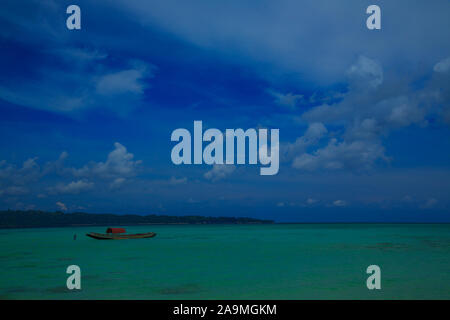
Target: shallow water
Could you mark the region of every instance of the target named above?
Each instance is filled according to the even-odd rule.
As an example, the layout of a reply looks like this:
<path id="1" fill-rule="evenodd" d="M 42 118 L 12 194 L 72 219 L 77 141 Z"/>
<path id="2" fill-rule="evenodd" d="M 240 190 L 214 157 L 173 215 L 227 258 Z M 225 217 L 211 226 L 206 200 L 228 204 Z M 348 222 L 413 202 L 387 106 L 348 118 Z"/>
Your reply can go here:
<path id="1" fill-rule="evenodd" d="M 86 237 L 85 233 L 90 231 L 103 232 L 105 228 L 99 227 L 0 230 L 0 299 L 450 299 L 450 225 L 423 225 L 294 224 L 290 225 L 192 225 L 125 227 L 131 233 L 152 231 L 158 233 L 155 238 L 138 240 L 100 241 Z M 82 290 L 70 292 L 66 287 L 66 267 L 73 264 L 80 266 L 82 277 Z M 373 264 L 381 266 L 382 289 L 369 291 L 366 286 L 366 267 Z M 77 240 L 73 240 L 73 234 L 77 234 Z"/>

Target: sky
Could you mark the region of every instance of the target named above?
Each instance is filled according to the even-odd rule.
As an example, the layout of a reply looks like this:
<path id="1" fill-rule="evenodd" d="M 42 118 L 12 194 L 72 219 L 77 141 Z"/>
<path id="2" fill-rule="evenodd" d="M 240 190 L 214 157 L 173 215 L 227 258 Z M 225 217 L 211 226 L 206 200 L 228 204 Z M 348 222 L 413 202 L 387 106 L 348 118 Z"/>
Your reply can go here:
<path id="1" fill-rule="evenodd" d="M 173 1 L 108 0 L 104 1 L 3 0 L 0 9 L 0 209 L 41 210 L 72 212 L 225 216 L 243 216 L 289 222 L 450 222 L 450 2 L 446 0 L 420 1 L 258 1 Z M 276 176 L 260 176 L 259 165 L 174 165 L 171 160 L 171 133 L 179 127 L 192 131 L 194 120 L 201 120 L 205 129 L 252 128 L 280 129 L 280 169 Z M 366 9 L 371 3 L 381 7 L 381 30 L 368 30 Z M 68 30 L 66 7 L 76 3 L 81 9 L 81 30 Z"/>

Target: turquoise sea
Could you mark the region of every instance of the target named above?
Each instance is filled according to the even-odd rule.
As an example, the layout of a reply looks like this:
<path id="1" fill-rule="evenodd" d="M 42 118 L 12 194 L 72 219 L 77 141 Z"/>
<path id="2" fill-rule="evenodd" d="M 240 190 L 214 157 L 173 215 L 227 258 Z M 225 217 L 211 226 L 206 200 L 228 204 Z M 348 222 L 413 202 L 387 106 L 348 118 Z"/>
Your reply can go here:
<path id="1" fill-rule="evenodd" d="M 101 241 L 86 237 L 85 233 L 90 231 L 103 232 L 106 228 L 96 227 L 0 230 L 0 299 L 450 299 L 450 225 L 384 224 L 276 224 L 272 225 L 179 225 L 131 226 L 126 228 L 130 233 L 153 231 L 157 233 L 156 238 L 135 240 Z M 82 290 L 70 292 L 66 287 L 66 267 L 73 264 L 80 266 Z M 366 267 L 373 264 L 381 267 L 381 290 L 368 290 L 366 286 Z"/>

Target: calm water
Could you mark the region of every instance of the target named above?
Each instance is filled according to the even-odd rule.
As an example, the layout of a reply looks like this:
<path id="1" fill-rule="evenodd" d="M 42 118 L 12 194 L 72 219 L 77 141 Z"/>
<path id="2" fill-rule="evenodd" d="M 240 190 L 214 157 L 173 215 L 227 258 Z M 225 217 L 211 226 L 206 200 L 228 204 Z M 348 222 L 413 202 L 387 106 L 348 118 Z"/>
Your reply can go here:
<path id="1" fill-rule="evenodd" d="M 318 225 L 166 226 L 127 227 L 128 232 L 154 231 L 159 234 L 153 239 L 113 241 L 99 241 L 84 236 L 87 231 L 104 231 L 104 227 L 0 230 L 0 299 L 331 299 L 408 299 L 450 299 L 450 225 L 354 225 Z M 82 273 L 82 290 L 77 292 L 68 291 L 65 286 L 67 276 L 65 270 L 71 264 L 79 265 Z M 372 264 L 380 265 L 382 273 L 382 290 L 374 292 L 366 288 L 366 267 Z M 72 240 L 74 233 L 78 235 L 77 241 Z"/>

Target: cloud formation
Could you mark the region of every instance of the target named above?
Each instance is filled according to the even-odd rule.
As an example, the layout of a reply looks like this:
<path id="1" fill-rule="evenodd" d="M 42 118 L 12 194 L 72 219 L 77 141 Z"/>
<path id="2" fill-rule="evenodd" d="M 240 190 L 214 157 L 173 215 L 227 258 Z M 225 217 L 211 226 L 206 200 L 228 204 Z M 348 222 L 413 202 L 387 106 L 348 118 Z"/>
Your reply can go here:
<path id="1" fill-rule="evenodd" d="M 296 141 L 292 143 L 288 143 L 281 146 L 281 157 L 283 161 L 288 161 L 293 159 L 297 155 L 305 152 L 309 146 L 315 146 L 328 132 L 325 126 L 320 122 L 314 122 L 310 123 L 304 135 L 296 139 Z"/>
<path id="2" fill-rule="evenodd" d="M 449 71 L 450 71 L 450 57 L 447 58 L 439 62 L 434 66 L 433 70 L 436 72 L 441 73 L 445 73 Z"/>
<path id="3" fill-rule="evenodd" d="M 61 184 L 49 190 L 51 193 L 60 194 L 77 194 L 90 190 L 94 187 L 94 183 L 82 180 L 77 180 L 79 181 L 73 181 L 68 184 Z"/>
<path id="4" fill-rule="evenodd" d="M 92 49 L 69 48 L 43 52 L 39 54 L 51 57 L 52 63 L 41 65 L 33 78 L 26 78 L 19 81 L 0 82 L 0 98 L 11 103 L 27 107 L 69 114 L 92 108 L 105 108 L 115 113 L 122 114 L 139 104 L 145 89 L 149 87 L 149 80 L 154 76 L 155 66 L 149 63 L 134 59 L 125 60 L 121 66 L 111 65 L 107 62 L 106 55 Z"/>
<path id="5" fill-rule="evenodd" d="M 383 83 L 383 71 L 381 65 L 375 61 L 371 59 L 364 56 L 359 56 L 358 60 L 347 70 L 347 73 L 350 78 L 352 86 L 357 87 L 359 90 L 374 89 Z"/>
<path id="6" fill-rule="evenodd" d="M 326 147 L 317 150 L 311 154 L 305 153 L 297 157 L 293 161 L 293 168 L 300 169 L 307 171 L 313 171 L 318 169 L 335 170 L 347 169 L 355 171 L 368 170 L 372 168 L 378 159 L 388 160 L 384 153 L 384 149 L 380 144 L 367 141 L 354 141 L 350 143 L 346 142 L 347 141 L 339 142 L 333 138 Z"/>
<path id="7" fill-rule="evenodd" d="M 295 110 L 299 102 L 303 99 L 303 95 L 299 94 L 288 93 L 284 94 L 273 90 L 268 90 L 269 94 L 274 97 L 274 102 L 279 106 L 287 108 L 291 110 Z"/>
<path id="8" fill-rule="evenodd" d="M 326 170 L 350 170 L 354 171 L 369 170 L 375 167 L 377 163 L 390 163 L 389 159 L 381 140 L 395 130 L 413 125 L 427 126 L 429 117 L 441 112 L 445 120 L 448 113 L 445 105 L 440 112 L 438 105 L 440 95 L 446 94 L 446 90 L 436 90 L 442 84 L 442 80 L 416 91 L 412 91 L 405 86 L 391 83 L 384 83 L 383 71 L 381 65 L 368 57 L 361 56 L 348 68 L 349 85 L 348 90 L 338 102 L 316 106 L 303 113 L 301 117 L 309 126 L 304 136 L 298 138 L 294 143 L 287 145 L 285 154 L 287 159 L 293 159 L 292 167 L 305 171 Z M 323 141 L 325 134 L 328 134 L 328 141 L 325 146 L 318 145 L 319 141 Z M 334 131 L 328 131 L 327 126 L 335 127 Z M 308 152 L 306 148 L 315 146 L 314 150 Z"/>
<path id="9" fill-rule="evenodd" d="M 252 208 L 257 216 L 267 210 L 277 218 L 277 210 L 333 210 L 344 202 L 349 208 L 362 203 L 387 207 L 398 203 L 405 208 L 448 208 L 448 143 L 447 126 L 450 122 L 450 49 L 448 21 L 449 0 L 424 2 L 401 0 L 383 3 L 383 29 L 374 33 L 365 28 L 366 3 L 354 0 L 345 3 L 329 1 L 269 1 L 251 2 L 165 1 L 111 0 L 106 3 L 81 2 L 82 10 L 96 18 L 78 33 L 65 30 L 65 3 L 54 0 L 5 1 L 0 6 L 0 39 L 4 45 L 1 62 L 0 97 L 3 160 L 0 164 L 0 202 L 4 208 L 30 208 L 35 205 L 54 210 L 56 200 L 72 211 L 79 205 L 98 211 L 144 212 L 166 210 L 177 213 L 191 208 L 196 214 L 229 213 L 230 206 Z M 236 173 L 235 167 L 171 167 L 166 159 L 170 151 L 166 131 L 190 122 L 197 116 L 203 118 L 207 126 L 244 128 L 263 127 L 280 128 L 280 154 L 283 168 L 278 176 L 259 181 L 247 174 L 248 167 L 239 168 L 239 179 L 231 179 Z M 133 141 L 133 151 L 153 167 L 148 170 L 121 143 L 106 152 L 94 147 L 101 144 L 110 145 L 112 136 L 119 141 Z M 49 161 L 62 146 L 72 153 L 63 152 L 55 161 Z M 419 16 L 421 23 L 395 23 L 399 21 L 414 21 Z M 414 201 L 400 201 L 408 193 Z M 196 200 L 186 209 L 186 199 Z M 403 165 L 413 169 L 402 173 Z"/>
<path id="10" fill-rule="evenodd" d="M 336 200 L 333 202 L 333 206 L 338 207 L 343 207 L 347 205 L 346 201 L 342 200 Z"/>
<path id="11" fill-rule="evenodd" d="M 136 15 L 144 25 L 157 26 L 163 30 L 197 46 L 220 53 L 226 57 L 234 57 L 249 65 L 254 64 L 268 77 L 272 79 L 281 74 L 296 74 L 300 77 L 305 75 L 319 83 L 339 81 L 342 75 L 357 53 L 379 57 L 381 62 L 389 69 L 396 68 L 398 57 L 407 62 L 422 60 L 428 67 L 432 67 L 441 52 L 450 52 L 450 45 L 447 40 L 450 36 L 447 20 L 447 14 L 450 9 L 449 1 L 437 0 L 432 3 L 401 0 L 382 3 L 382 12 L 389 12 L 390 29 L 374 33 L 365 28 L 366 12 L 367 4 L 356 0 L 348 1 L 344 4 L 330 1 L 318 1 L 302 2 L 289 0 L 273 2 L 243 3 L 238 1 L 218 2 L 192 1 L 184 3 L 174 0 L 169 0 L 162 3 L 156 0 L 143 2 L 138 0 L 115 0 L 118 6 Z M 361 61 L 361 67 L 376 76 L 371 81 L 373 85 L 377 85 L 377 69 L 375 65 Z M 421 24 L 407 23 L 395 23 L 399 21 L 410 21 L 415 17 L 420 17 Z M 320 29 L 320 36 L 316 35 Z"/>
<path id="12" fill-rule="evenodd" d="M 39 179 L 42 175 L 41 169 L 37 162 L 36 163 L 37 157 L 33 158 L 30 158 L 23 162 L 22 166 L 18 167 L 12 164 L 8 164 L 5 160 L 0 161 L 0 186 L 7 186 L 11 187 L 16 186 L 22 186 L 33 182 Z"/>
<path id="13" fill-rule="evenodd" d="M 204 175 L 204 178 L 213 181 L 217 181 L 223 179 L 228 176 L 234 172 L 236 168 L 234 165 L 224 164 L 214 164 L 211 170 L 207 171 Z"/>
<path id="14" fill-rule="evenodd" d="M 113 150 L 109 153 L 105 162 L 91 162 L 79 168 L 70 167 L 64 165 L 64 160 L 68 158 L 68 152 L 62 152 L 57 160 L 48 162 L 41 168 L 37 162 L 37 158 L 30 158 L 23 163 L 21 167 L 18 167 L 5 161 L 0 161 L 0 197 L 10 197 L 21 196 L 34 193 L 37 198 L 45 198 L 48 196 L 41 191 L 46 189 L 49 195 L 77 195 L 81 193 L 94 191 L 94 186 L 100 189 L 118 189 L 129 179 L 135 177 L 138 173 L 142 161 L 138 160 L 134 160 L 134 155 L 128 152 L 125 146 L 116 142 Z M 52 182 L 56 179 L 58 181 L 50 186 L 45 187 L 51 180 Z M 185 180 L 175 180 L 180 183 Z"/>
<path id="15" fill-rule="evenodd" d="M 55 203 L 57 204 L 56 205 L 58 209 L 62 211 L 66 211 L 68 210 L 66 205 L 63 203 L 59 201 Z"/>
<path id="16" fill-rule="evenodd" d="M 117 142 L 114 145 L 114 150 L 109 153 L 105 162 L 93 162 L 78 169 L 73 168 L 73 175 L 77 177 L 84 177 L 88 178 L 93 177 L 110 180 L 114 180 L 118 183 L 116 179 L 123 178 L 123 179 L 135 176 L 139 167 L 142 162 L 141 160 L 134 160 L 134 155 L 128 152 L 125 146 Z M 119 183 L 123 183 L 122 179 Z"/>
<path id="17" fill-rule="evenodd" d="M 149 85 L 143 80 L 154 75 L 151 71 L 154 67 L 142 62 L 134 62 L 133 68 L 106 74 L 99 77 L 96 84 L 96 91 L 102 95 L 110 95 L 114 96 L 126 94 L 142 94 L 147 86 Z"/>

